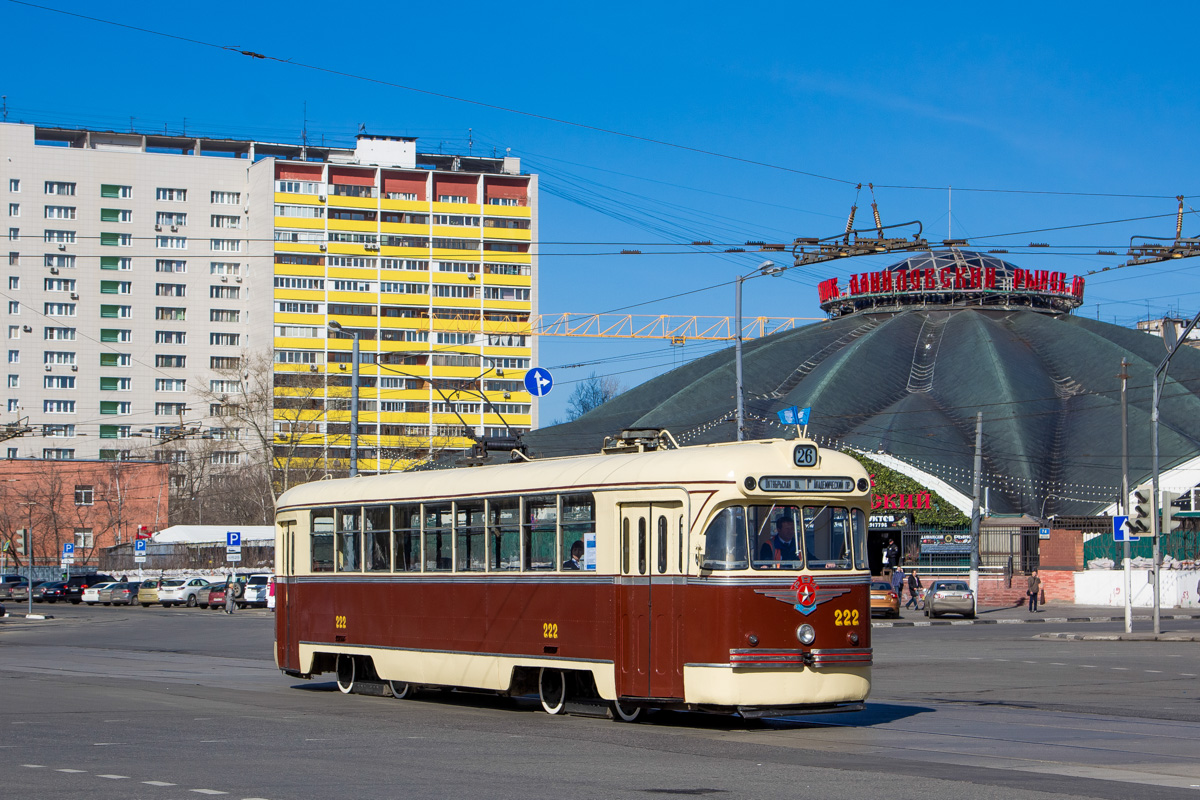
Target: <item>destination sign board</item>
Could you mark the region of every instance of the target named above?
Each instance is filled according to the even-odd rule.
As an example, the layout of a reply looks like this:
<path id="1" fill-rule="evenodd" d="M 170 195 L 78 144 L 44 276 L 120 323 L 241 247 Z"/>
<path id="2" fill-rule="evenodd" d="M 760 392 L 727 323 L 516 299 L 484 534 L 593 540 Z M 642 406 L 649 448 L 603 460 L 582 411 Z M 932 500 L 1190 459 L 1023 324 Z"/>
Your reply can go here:
<path id="1" fill-rule="evenodd" d="M 758 483 L 761 490 L 767 492 L 850 492 L 854 490 L 854 481 L 850 478 L 782 477 L 773 477 L 767 476 L 760 479 Z"/>

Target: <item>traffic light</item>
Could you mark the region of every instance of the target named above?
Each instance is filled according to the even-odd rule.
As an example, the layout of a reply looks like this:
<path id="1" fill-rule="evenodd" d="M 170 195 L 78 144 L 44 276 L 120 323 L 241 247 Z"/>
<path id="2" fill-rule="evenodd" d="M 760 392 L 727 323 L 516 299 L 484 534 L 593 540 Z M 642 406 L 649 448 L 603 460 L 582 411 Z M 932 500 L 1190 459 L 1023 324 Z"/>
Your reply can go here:
<path id="1" fill-rule="evenodd" d="M 1175 507 L 1174 503 L 1180 497 L 1179 493 L 1162 490 L 1161 495 L 1162 517 L 1161 533 L 1165 535 L 1177 530 L 1181 527 L 1182 520 L 1175 516 L 1181 509 Z"/>
<path id="2" fill-rule="evenodd" d="M 1153 494 L 1152 483 L 1148 482 L 1140 485 L 1130 493 L 1129 504 L 1129 514 L 1128 527 L 1131 534 L 1137 536 L 1152 536 L 1151 515 L 1154 511 L 1152 501 Z"/>

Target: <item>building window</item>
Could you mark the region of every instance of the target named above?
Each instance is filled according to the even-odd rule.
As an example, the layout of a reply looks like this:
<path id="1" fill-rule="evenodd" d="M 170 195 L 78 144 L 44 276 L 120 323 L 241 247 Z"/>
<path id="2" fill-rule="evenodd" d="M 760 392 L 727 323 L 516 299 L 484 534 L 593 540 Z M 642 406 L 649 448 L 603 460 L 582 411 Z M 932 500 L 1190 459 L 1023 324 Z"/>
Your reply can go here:
<path id="1" fill-rule="evenodd" d="M 172 284 L 158 283 L 156 286 L 156 296 L 171 297 L 186 297 L 186 284 Z"/>
<path id="2" fill-rule="evenodd" d="M 44 218 L 49 219 L 62 219 L 71 220 L 76 219 L 76 207 L 64 206 L 50 206 L 48 205 L 44 207 Z"/>
<path id="3" fill-rule="evenodd" d="M 76 184 L 72 182 L 44 181 L 44 193 L 50 195 L 55 195 L 74 196 L 76 192 Z"/>
<path id="4" fill-rule="evenodd" d="M 100 353 L 100 365 L 103 367 L 108 367 L 131 366 L 131 354 L 125 353 Z"/>
<path id="5" fill-rule="evenodd" d="M 76 401 L 72 400 L 47 399 L 43 401 L 43 412 L 50 414 L 71 414 L 75 413 L 75 409 Z"/>
<path id="6" fill-rule="evenodd" d="M 53 340 L 67 340 L 72 341 L 76 339 L 76 329 L 71 327 L 44 327 L 44 340 L 50 341 Z"/>
<path id="7" fill-rule="evenodd" d="M 210 392 L 225 394 L 240 394 L 242 391 L 242 385 L 240 381 L 236 380 L 231 380 L 215 379 L 210 381 Z"/>
<path id="8" fill-rule="evenodd" d="M 19 412 L 21 408 L 17 399 L 9 399 L 7 405 L 9 412 Z"/>
<path id="9" fill-rule="evenodd" d="M 9 191 L 15 193 L 20 193 L 20 180 L 12 177 L 9 181 Z"/>
<path id="10" fill-rule="evenodd" d="M 13 364 L 20 363 L 20 350 L 8 350 L 8 363 Z"/>
<path id="11" fill-rule="evenodd" d="M 210 287 L 210 298 L 215 299 L 239 299 L 240 295 L 240 287 L 232 286 L 221 286 L 215 285 Z"/>
<path id="12" fill-rule="evenodd" d="M 241 218 L 239 216 L 217 215 L 210 215 L 210 224 L 212 228 L 240 229 Z"/>
<path id="13" fill-rule="evenodd" d="M 76 434 L 75 430 L 76 426 L 72 424 L 43 425 L 42 434 L 44 438 L 74 438 Z"/>
<path id="14" fill-rule="evenodd" d="M 104 246 L 116 246 L 129 247 L 132 243 L 132 234 L 127 234 L 102 232 L 100 235 L 100 244 Z"/>
<path id="15" fill-rule="evenodd" d="M 101 197 L 108 198 L 120 198 L 124 199 L 132 197 L 132 187 L 125 185 L 119 185 L 101 184 Z"/>
<path id="16" fill-rule="evenodd" d="M 10 203 L 8 207 L 8 217 L 20 217 L 20 207 L 19 203 Z"/>
<path id="17" fill-rule="evenodd" d="M 10 325 L 8 329 L 8 339 L 13 340 L 20 338 L 20 325 Z"/>
<path id="18" fill-rule="evenodd" d="M 160 188 L 156 188 L 156 199 L 161 201 L 182 202 L 186 201 L 186 189 L 174 188 Z"/>
<path id="19" fill-rule="evenodd" d="M 217 346 L 238 346 L 240 341 L 240 334 L 234 333 L 215 333 L 210 333 L 210 345 Z"/>
<path id="20" fill-rule="evenodd" d="M 318 314 L 322 313 L 322 303 L 317 303 L 286 301 L 275 301 L 275 309 L 277 313 Z"/>
<path id="21" fill-rule="evenodd" d="M 125 401 L 100 401 L 100 413 L 104 415 L 127 415 L 131 413 L 132 406 L 131 402 Z"/>
<path id="22" fill-rule="evenodd" d="M 103 318 L 131 318 L 132 314 L 131 311 L 132 307 L 127 305 L 112 305 L 102 304 L 100 308 L 100 316 Z"/>
<path id="23" fill-rule="evenodd" d="M 8 374 L 8 382 L 7 384 L 9 388 L 19 388 L 19 380 L 20 376 L 16 374 Z"/>
<path id="24" fill-rule="evenodd" d="M 50 292 L 73 292 L 76 288 L 76 279 L 52 278 L 44 278 L 44 290 Z"/>
<path id="25" fill-rule="evenodd" d="M 71 317 L 76 316 L 76 303 L 71 303 L 48 302 L 44 304 L 44 314 L 47 316 L 67 316 Z"/>
<path id="26" fill-rule="evenodd" d="M 114 270 L 127 271 L 132 269 L 132 259 L 127 257 L 107 256 L 101 256 L 101 269 L 106 270 Z M 70 266 L 74 266 L 73 262 Z"/>
<path id="27" fill-rule="evenodd" d="M 19 301 L 8 301 L 8 313 L 11 315 L 20 315 L 20 305 Z"/>
<path id="28" fill-rule="evenodd" d="M 156 212 L 156 226 L 171 226 L 175 227 L 182 226 L 186 226 L 187 216 L 185 212 L 160 212 Z"/>
<path id="29" fill-rule="evenodd" d="M 103 391 L 131 391 L 131 378 L 127 377 L 100 376 L 100 389 Z"/>
<path id="30" fill-rule="evenodd" d="M 156 331 L 155 338 L 156 344 L 186 344 L 186 332 L 180 331 Z"/>
<path id="31" fill-rule="evenodd" d="M 10 251 L 8 255 L 8 262 L 9 266 L 20 266 L 20 256 L 19 252 L 12 252 Z"/>
<path id="32" fill-rule="evenodd" d="M 62 243 L 66 244 L 75 243 L 76 239 L 76 232 L 72 230 L 56 230 L 46 229 L 44 232 L 44 241 L 48 243 Z"/>
<path id="33" fill-rule="evenodd" d="M 102 328 L 100 331 L 100 341 L 110 343 L 131 342 L 131 329 L 114 329 Z"/>
<path id="34" fill-rule="evenodd" d="M 210 191 L 210 202 L 213 204 L 222 204 L 235 205 L 240 202 L 240 192 L 220 191 Z"/>
<path id="35" fill-rule="evenodd" d="M 44 351 L 44 364 L 51 365 L 76 365 L 76 354 L 72 351 Z"/>
<path id="36" fill-rule="evenodd" d="M 275 207 L 275 216 L 284 217 L 311 218 L 323 218 L 325 215 L 325 206 L 285 205 L 277 204 Z"/>
<path id="37" fill-rule="evenodd" d="M 94 485 L 75 485 L 75 505 L 84 506 L 89 506 L 94 504 Z"/>
<path id="38" fill-rule="evenodd" d="M 100 438 L 117 439 L 129 438 L 131 435 L 131 426 L 127 425 L 116 425 L 106 424 L 100 426 Z"/>
<path id="39" fill-rule="evenodd" d="M 94 547 L 94 537 L 92 529 L 88 528 L 76 528 L 74 531 L 74 540 L 77 549 L 88 550 Z"/>
<path id="40" fill-rule="evenodd" d="M 236 370 L 241 368 L 241 361 L 240 357 L 217 356 L 210 356 L 210 369 L 219 370 Z"/>
<path id="41" fill-rule="evenodd" d="M 469 202 L 469 198 L 467 196 L 457 195 L 438 195 L 437 201 L 443 203 L 448 203 L 465 204 Z"/>
<path id="42" fill-rule="evenodd" d="M 320 195 L 323 191 L 323 184 L 319 182 L 303 181 L 276 180 L 276 191 L 280 193 L 303 194 Z"/>
<path id="43" fill-rule="evenodd" d="M 163 236 L 156 236 L 156 247 L 160 249 L 187 249 L 187 237 Z"/>
<path id="44" fill-rule="evenodd" d="M 132 211 L 120 209 L 106 209 L 102 208 L 100 212 L 102 222 L 130 223 L 132 220 Z"/>
<path id="45" fill-rule="evenodd" d="M 13 447 L 9 447 L 7 450 L 7 458 L 11 460 L 12 459 L 16 459 L 18 456 L 18 448 Z"/>
<path id="46" fill-rule="evenodd" d="M 240 453 L 233 451 L 214 451 L 211 456 L 211 463 L 215 465 L 235 465 L 240 463 Z"/>
<path id="47" fill-rule="evenodd" d="M 156 307 L 155 319 L 160 321 L 164 320 L 169 321 L 184 321 L 186 318 L 186 309 L 179 307 Z"/>
<path id="48" fill-rule="evenodd" d="M 210 239 L 210 247 L 212 251 L 240 252 L 241 248 L 241 241 L 232 239 Z"/>
<path id="49" fill-rule="evenodd" d="M 19 228 L 13 227 L 8 228 L 8 239 L 11 241 L 18 241 L 20 237 Z"/>
<path id="50" fill-rule="evenodd" d="M 72 448 L 44 448 L 42 458 L 48 460 L 73 460 L 75 457 L 75 450 Z"/>
<path id="51" fill-rule="evenodd" d="M 155 380 L 155 390 L 159 392 L 187 392 L 186 379 L 168 379 L 160 378 Z"/>
<path id="52" fill-rule="evenodd" d="M 240 274 L 240 263 L 236 262 L 210 262 L 210 274 L 217 275 L 225 275 L 236 276 Z"/>
<path id="53" fill-rule="evenodd" d="M 236 323 L 240 321 L 240 310 L 218 309 L 210 309 L 210 321 L 217 322 L 229 322 Z"/>
<path id="54" fill-rule="evenodd" d="M 62 389 L 73 390 L 76 386 L 76 378 L 72 375 L 61 376 L 55 375 L 46 375 L 44 378 L 44 388 L 49 389 Z"/>
<path id="55" fill-rule="evenodd" d="M 182 355 L 164 355 L 160 354 L 155 356 L 155 366 L 159 368 L 184 368 L 186 365 L 186 356 Z"/>
<path id="56" fill-rule="evenodd" d="M 120 281 L 102 280 L 100 286 L 100 290 L 102 294 L 131 294 L 131 282 L 127 281 Z"/>
<path id="57" fill-rule="evenodd" d="M 166 402 L 155 403 L 155 415 L 162 416 L 178 416 L 187 412 L 186 403 Z"/>

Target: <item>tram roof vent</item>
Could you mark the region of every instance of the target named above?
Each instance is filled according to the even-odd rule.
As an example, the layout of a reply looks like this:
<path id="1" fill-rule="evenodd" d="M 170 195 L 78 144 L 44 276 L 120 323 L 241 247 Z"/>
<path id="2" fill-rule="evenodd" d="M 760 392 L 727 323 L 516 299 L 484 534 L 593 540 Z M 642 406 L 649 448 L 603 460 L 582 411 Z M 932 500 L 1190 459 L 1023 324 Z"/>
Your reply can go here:
<path id="1" fill-rule="evenodd" d="M 652 428 L 624 429 L 619 435 L 605 437 L 601 452 L 606 454 L 643 452 L 657 450 L 678 449 L 679 445 L 667 429 Z"/>

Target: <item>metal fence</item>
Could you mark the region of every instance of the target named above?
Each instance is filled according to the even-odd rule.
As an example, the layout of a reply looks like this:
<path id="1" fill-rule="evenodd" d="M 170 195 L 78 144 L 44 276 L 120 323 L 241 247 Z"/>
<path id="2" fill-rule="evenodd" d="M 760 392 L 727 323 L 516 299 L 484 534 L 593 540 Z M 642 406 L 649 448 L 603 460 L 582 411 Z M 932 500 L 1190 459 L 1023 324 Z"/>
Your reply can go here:
<path id="1" fill-rule="evenodd" d="M 927 528 L 919 527 L 901 532 L 901 554 L 905 565 L 915 565 L 924 570 L 944 570 L 960 571 L 970 568 L 971 557 L 971 534 L 969 528 Z M 982 569 L 1024 573 L 1039 567 L 1039 532 L 1037 528 L 988 526 L 980 530 L 980 563 Z"/>
<path id="2" fill-rule="evenodd" d="M 272 571 L 274 567 L 274 543 L 263 545 L 243 545 L 241 562 L 227 562 L 225 543 L 183 544 L 150 543 L 147 547 L 146 562 L 134 563 L 133 542 L 102 550 L 100 559 L 103 570 L 110 573 L 133 571 L 139 569 L 154 571 L 159 570 L 183 570 L 199 572 L 245 571 L 249 569 L 267 571 Z"/>

